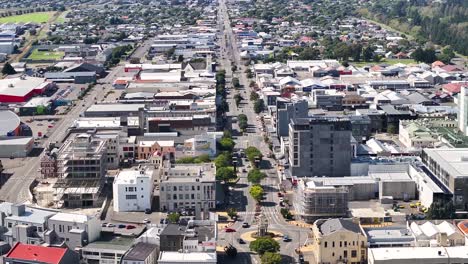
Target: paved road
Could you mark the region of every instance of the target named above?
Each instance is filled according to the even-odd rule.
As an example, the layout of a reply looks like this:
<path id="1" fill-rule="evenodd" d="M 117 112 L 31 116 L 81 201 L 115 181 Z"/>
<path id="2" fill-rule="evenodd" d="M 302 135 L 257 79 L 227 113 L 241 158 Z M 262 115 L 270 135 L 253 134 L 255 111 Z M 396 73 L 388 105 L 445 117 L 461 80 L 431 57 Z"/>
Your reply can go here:
<path id="1" fill-rule="evenodd" d="M 61 142 L 67 134 L 67 130 L 76 118 L 77 118 L 90 106 L 96 102 L 101 101 L 105 96 L 107 92 L 113 89 L 111 85 L 118 73 L 122 71 L 123 66 L 117 66 L 112 69 L 106 77 L 100 80 L 98 84 L 79 102 L 65 116 L 61 116 L 60 120 L 56 122 L 54 127 L 47 136 L 48 138 L 42 140 L 42 146 L 46 146 L 50 143 Z M 21 162 L 28 165 L 8 171 L 4 173 L 13 173 L 13 175 L 9 178 L 5 184 L 0 190 L 0 200 L 20 203 L 30 201 L 30 198 L 28 189 L 31 183 L 37 178 L 38 179 L 42 177 L 39 171 L 40 165 L 40 156 L 38 157 L 32 157 L 24 158 Z"/>
<path id="2" fill-rule="evenodd" d="M 260 121 L 253 110 L 253 103 L 248 99 L 252 90 L 249 86 L 250 82 L 245 73 L 246 68 L 240 57 L 236 39 L 231 28 L 225 0 L 221 0 L 218 15 L 218 24 L 221 34 L 219 41 L 221 57 L 220 64 L 226 71 L 226 77 L 228 81 L 233 77 L 238 77 L 242 87 L 236 90 L 232 88 L 227 98 L 229 109 L 227 115 L 231 117 L 243 114 L 247 115 L 249 126 L 248 133 L 241 134 L 237 123 L 231 124 L 233 133 L 236 137 L 236 148 L 242 149 L 252 146 L 257 148 L 265 155 L 271 151 L 263 140 Z M 281 242 L 281 248 L 280 252 L 283 256 L 283 263 L 293 263 L 298 259 L 293 250 L 303 244 L 307 238 L 308 229 L 290 225 L 284 220 L 279 212 L 279 199 L 277 195 L 279 181 L 275 167 L 276 161 L 265 156 L 261 166 L 269 176 L 262 183 L 265 193 L 265 200 L 261 202 L 263 212 L 269 223 L 269 230 L 279 232 L 293 239 L 289 242 Z M 258 256 L 253 254 L 249 251 L 248 244 L 239 244 L 238 240 L 243 233 L 257 229 L 254 219 L 254 211 L 256 202 L 249 195 L 250 186 L 246 178 L 246 173 L 242 173 L 243 169 L 249 170 L 247 162 L 242 162 L 239 169 L 241 178 L 229 197 L 230 206 L 238 208 L 240 219 L 231 227 L 238 231 L 233 233 L 220 232 L 220 245 L 232 244 L 239 250 L 239 255 L 235 260 L 223 259 L 222 262 L 260 263 Z M 233 98 L 236 93 L 240 93 L 244 99 L 237 108 Z M 248 228 L 242 228 L 242 221 L 252 225 Z M 231 65 L 236 65 L 238 69 L 234 74 L 231 70 Z"/>

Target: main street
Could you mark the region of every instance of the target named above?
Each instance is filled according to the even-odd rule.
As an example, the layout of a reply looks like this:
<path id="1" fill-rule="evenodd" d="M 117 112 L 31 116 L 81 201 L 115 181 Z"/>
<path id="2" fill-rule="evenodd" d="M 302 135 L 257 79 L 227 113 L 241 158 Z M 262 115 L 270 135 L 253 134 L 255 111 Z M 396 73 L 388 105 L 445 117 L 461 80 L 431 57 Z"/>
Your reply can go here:
<path id="1" fill-rule="evenodd" d="M 253 90 L 249 85 L 249 81 L 245 73 L 248 66 L 244 66 L 241 60 L 236 40 L 231 27 L 226 4 L 226 0 L 221 0 L 218 11 L 218 23 L 220 34 L 219 42 L 220 46 L 220 67 L 226 71 L 227 87 L 230 87 L 227 100 L 229 106 L 228 119 L 243 114 L 247 116 L 249 126 L 246 133 L 241 133 L 237 123 L 230 124 L 236 144 L 236 149 L 244 149 L 250 146 L 254 146 L 262 152 L 264 156 L 261 167 L 268 176 L 262 183 L 265 193 L 265 198 L 261 203 L 263 213 L 269 224 L 269 230 L 286 235 L 291 239 L 290 243 L 280 240 L 281 247 L 280 252 L 283 257 L 283 263 L 293 263 L 297 261 L 297 255 L 294 250 L 304 244 L 310 230 L 292 225 L 285 221 L 279 211 L 279 197 L 277 196 L 279 181 L 275 167 L 276 161 L 268 157 L 269 149 L 263 139 L 260 122 L 257 115 L 254 111 L 253 102 L 249 101 L 250 94 Z M 245 233 L 257 230 L 254 214 L 256 201 L 252 199 L 249 193 L 250 185 L 247 180 L 247 174 L 242 171 L 249 171 L 250 167 L 247 162 L 240 162 L 238 169 L 239 181 L 230 192 L 229 201 L 229 206 L 237 209 L 239 213 L 239 220 L 230 227 L 238 231 L 233 233 L 220 232 L 220 246 L 231 244 L 238 248 L 239 254 L 236 259 L 227 261 L 246 263 L 260 263 L 259 257 L 250 252 L 248 243 L 239 245 L 238 239 Z M 238 77 L 241 87 L 237 89 L 228 84 L 233 77 Z M 244 100 L 237 107 L 234 100 L 234 94 L 240 93 Z M 250 227 L 242 228 L 243 221 L 249 223 Z M 232 73 L 231 66 L 237 66 L 237 71 Z"/>
<path id="2" fill-rule="evenodd" d="M 103 78 L 99 80 L 97 84 L 84 96 L 82 100 L 77 101 L 68 113 L 60 118 L 55 124 L 53 128 L 47 135 L 49 138 L 40 140 L 42 147 L 47 147 L 51 143 L 62 142 L 66 136 L 69 128 L 78 117 L 90 106 L 105 99 L 107 93 L 113 90 L 112 83 L 115 79 L 123 70 L 123 65 L 117 65 Z M 20 162 L 24 165 L 11 170 L 7 170 L 3 173 L 13 174 L 0 189 L 0 200 L 16 203 L 21 203 L 31 201 L 29 193 L 29 187 L 34 180 L 41 178 L 40 167 L 40 160 L 41 156 L 36 157 L 31 157 L 23 158 Z M 143 49 L 148 49 L 150 45 L 145 45 Z M 145 52 L 140 50 L 139 52 Z"/>

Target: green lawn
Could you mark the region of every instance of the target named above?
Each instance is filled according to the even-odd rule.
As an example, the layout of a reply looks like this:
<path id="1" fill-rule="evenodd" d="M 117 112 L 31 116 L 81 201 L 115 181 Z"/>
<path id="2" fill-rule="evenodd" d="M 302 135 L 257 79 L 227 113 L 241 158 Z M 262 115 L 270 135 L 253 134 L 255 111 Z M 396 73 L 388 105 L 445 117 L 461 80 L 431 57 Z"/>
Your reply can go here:
<path id="1" fill-rule="evenodd" d="M 6 17 L 4 17 L 0 18 L 0 23 L 24 23 L 28 22 L 37 23 L 44 23 L 48 21 L 53 14 L 55 12 L 38 12 L 36 13 L 30 13 L 21 15 L 17 15 Z"/>
<path id="2" fill-rule="evenodd" d="M 30 54 L 31 55 L 27 58 L 33 60 L 57 60 L 61 59 L 64 55 L 64 52 L 58 51 L 39 51 L 36 49 Z"/>
<path id="3" fill-rule="evenodd" d="M 362 67 L 367 65 L 386 64 L 392 65 L 400 63 L 408 65 L 409 64 L 417 64 L 417 62 L 415 60 L 411 59 L 383 59 L 379 62 L 359 62 L 355 63 L 353 62 L 349 62 L 349 64 L 354 65 L 357 67 Z"/>

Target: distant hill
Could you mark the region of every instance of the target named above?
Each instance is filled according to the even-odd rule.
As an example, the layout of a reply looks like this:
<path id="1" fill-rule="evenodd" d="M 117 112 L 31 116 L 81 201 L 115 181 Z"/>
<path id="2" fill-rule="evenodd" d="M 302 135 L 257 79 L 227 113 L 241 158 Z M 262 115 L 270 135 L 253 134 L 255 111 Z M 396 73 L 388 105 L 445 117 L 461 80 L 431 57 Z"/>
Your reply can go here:
<path id="1" fill-rule="evenodd" d="M 423 42 L 428 40 L 440 45 L 450 45 L 456 51 L 464 55 L 468 55 L 468 0 L 440 0 L 436 1 L 422 0 L 374 0 L 369 2 L 368 7 L 359 9 L 359 12 L 365 17 L 388 25 L 393 28 L 408 34 Z"/>

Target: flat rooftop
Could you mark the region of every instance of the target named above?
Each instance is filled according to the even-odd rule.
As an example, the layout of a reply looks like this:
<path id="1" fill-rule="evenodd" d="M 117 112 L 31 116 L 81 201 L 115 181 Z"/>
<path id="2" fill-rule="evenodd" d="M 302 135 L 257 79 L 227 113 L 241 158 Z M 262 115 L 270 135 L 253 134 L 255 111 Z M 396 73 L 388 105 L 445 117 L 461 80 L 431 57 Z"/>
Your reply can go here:
<path id="1" fill-rule="evenodd" d="M 133 112 L 137 112 L 140 108 L 144 108 L 146 106 L 143 104 L 95 104 L 91 106 L 84 112 Z"/>
<path id="2" fill-rule="evenodd" d="M 140 169 L 136 168 L 134 169 L 121 170 L 115 178 L 114 183 L 115 184 L 135 184 L 138 178 L 145 177 L 152 177 L 154 171 L 148 168 L 144 168 Z"/>
<path id="3" fill-rule="evenodd" d="M 456 246 L 452 247 L 411 247 L 377 248 L 371 248 L 368 250 L 369 254 L 369 258 L 376 260 L 383 261 L 388 261 L 389 264 L 393 260 L 416 260 L 416 259 L 421 261 L 425 259 L 440 259 L 441 263 L 452 263 L 448 261 L 449 258 L 468 259 L 468 249 L 464 246 Z M 447 259 L 447 262 L 443 261 Z"/>
<path id="4" fill-rule="evenodd" d="M 385 245 L 391 246 L 397 244 L 409 244 L 414 241 L 414 237 L 412 236 L 412 232 L 405 226 L 389 226 L 385 227 L 369 227 L 363 228 L 364 232 L 368 238 L 368 242 L 372 244 Z"/>
<path id="5" fill-rule="evenodd" d="M 84 249 L 85 250 L 99 249 L 118 250 L 126 252 L 132 245 L 136 238 L 132 237 L 128 237 L 111 235 L 101 235 L 100 239 L 85 246 Z"/>
<path id="6" fill-rule="evenodd" d="M 199 252 L 184 253 L 174 252 L 168 252 L 164 251 L 162 252 L 161 252 L 159 257 L 158 262 L 179 263 L 203 263 L 207 262 L 212 263 L 216 261 L 217 259 L 217 253 L 215 252 L 211 253 Z"/>
<path id="7" fill-rule="evenodd" d="M 424 149 L 424 152 L 439 164 L 441 168 L 448 172 L 451 176 L 456 177 L 468 177 L 468 148 L 456 148 L 452 149 Z"/>

